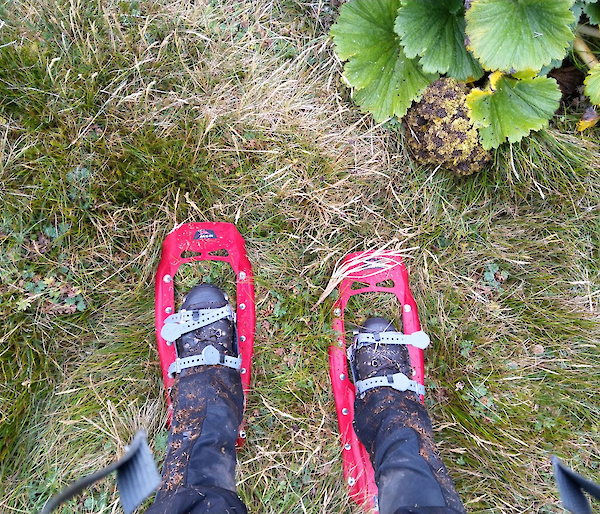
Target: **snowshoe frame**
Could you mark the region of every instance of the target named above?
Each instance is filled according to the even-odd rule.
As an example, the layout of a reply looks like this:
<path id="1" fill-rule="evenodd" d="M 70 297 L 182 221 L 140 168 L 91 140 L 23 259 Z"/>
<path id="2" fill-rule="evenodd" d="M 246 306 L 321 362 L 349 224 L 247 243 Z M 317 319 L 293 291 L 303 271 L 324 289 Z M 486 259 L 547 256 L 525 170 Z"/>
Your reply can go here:
<path id="1" fill-rule="evenodd" d="M 182 264 L 198 261 L 224 261 L 230 264 L 236 276 L 236 308 L 238 347 L 242 360 L 240 371 L 244 396 L 244 408 L 250 387 L 251 375 L 251 362 L 254 344 L 255 326 L 255 300 L 252 267 L 247 257 L 244 240 L 233 223 L 204 222 L 183 224 L 178 226 L 167 235 L 162 246 L 162 256 L 158 268 L 155 281 L 155 324 L 158 348 L 170 422 L 172 414 L 172 406 L 169 394 L 174 380 L 168 376 L 168 368 L 177 358 L 175 346 L 161 337 L 161 330 L 167 317 L 175 312 L 174 289 L 174 278 L 177 271 Z M 237 445 L 242 446 L 246 436 L 243 423 L 239 430 Z M 185 252 L 192 252 L 191 256 L 183 257 Z M 223 250 L 227 252 L 225 256 Z"/>
<path id="2" fill-rule="evenodd" d="M 357 294 L 372 292 L 392 293 L 396 295 L 402 307 L 402 330 L 406 335 L 421 330 L 416 303 L 409 289 L 407 270 L 400 255 L 392 251 L 367 251 L 347 255 L 341 264 L 347 271 L 338 288 L 339 295 L 334 305 L 333 327 L 337 339 L 329 348 L 329 366 L 341 438 L 344 476 L 351 498 L 367 510 L 377 512 L 377 488 L 374 478 L 374 471 L 367 451 L 358 438 L 353 428 L 354 412 L 355 387 L 349 378 L 346 350 L 344 311 L 350 297 Z M 408 349 L 413 369 L 412 379 L 424 385 L 424 371 L 423 350 L 409 345 Z M 368 286 L 355 289 L 351 288 L 355 281 Z M 387 287 L 380 284 L 389 280 L 393 281 L 393 286 Z"/>

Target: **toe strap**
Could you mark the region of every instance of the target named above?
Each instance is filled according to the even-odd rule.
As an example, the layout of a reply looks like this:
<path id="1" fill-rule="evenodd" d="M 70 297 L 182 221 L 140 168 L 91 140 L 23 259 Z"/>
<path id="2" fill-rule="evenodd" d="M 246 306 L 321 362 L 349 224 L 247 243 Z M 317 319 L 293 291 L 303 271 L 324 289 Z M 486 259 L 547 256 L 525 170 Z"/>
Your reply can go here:
<path id="1" fill-rule="evenodd" d="M 421 395 L 425 395 L 425 388 L 422 384 L 410 379 L 403 373 L 394 373 L 396 374 L 370 378 L 356 382 L 355 385 L 357 392 L 362 395 L 367 391 L 376 387 L 386 386 L 391 387 L 399 391 L 405 391 L 409 390 Z"/>
<path id="2" fill-rule="evenodd" d="M 161 337 L 171 344 L 184 334 L 197 329 L 211 324 L 219 320 L 227 318 L 235 321 L 233 311 L 230 305 L 226 305 L 220 308 L 193 310 L 188 311 L 183 309 L 180 311 L 167 317 L 161 330 Z"/>
<path id="3" fill-rule="evenodd" d="M 221 365 L 239 370 L 241 366 L 242 357 L 231 357 L 219 352 L 214 346 L 206 346 L 200 355 L 192 356 L 184 358 L 178 358 L 169 366 L 168 373 L 169 377 L 173 378 L 175 374 L 179 373 L 184 369 L 201 365 Z"/>
<path id="4" fill-rule="evenodd" d="M 400 332 L 361 333 L 354 334 L 354 343 L 357 350 L 363 346 L 377 343 L 384 344 L 410 345 L 423 350 L 429 345 L 430 341 L 429 337 L 424 331 L 420 330 L 411 334 L 404 334 Z"/>

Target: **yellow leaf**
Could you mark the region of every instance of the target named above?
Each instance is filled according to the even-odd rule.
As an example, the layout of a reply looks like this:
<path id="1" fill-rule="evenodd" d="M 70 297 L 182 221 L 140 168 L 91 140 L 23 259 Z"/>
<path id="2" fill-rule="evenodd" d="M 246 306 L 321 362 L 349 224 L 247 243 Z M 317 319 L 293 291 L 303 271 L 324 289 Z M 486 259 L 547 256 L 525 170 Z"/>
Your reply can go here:
<path id="1" fill-rule="evenodd" d="M 578 123 L 578 131 L 582 132 L 587 129 L 593 127 L 600 120 L 600 116 L 598 115 L 593 107 L 588 107 L 582 116 L 582 117 Z"/>
<path id="2" fill-rule="evenodd" d="M 489 87 L 493 92 L 494 90 L 495 92 L 498 81 L 502 78 L 503 74 L 501 71 L 494 71 L 489 77 Z"/>
<path id="3" fill-rule="evenodd" d="M 469 93 L 467 96 L 467 104 L 470 109 L 476 101 L 479 98 L 492 95 L 494 93 L 490 90 L 482 90 L 477 88 L 473 88 Z"/>
<path id="4" fill-rule="evenodd" d="M 513 74 L 511 75 L 515 78 L 520 79 L 530 79 L 536 77 L 538 73 L 537 71 L 530 69 L 525 69 L 527 70 L 520 71 Z"/>

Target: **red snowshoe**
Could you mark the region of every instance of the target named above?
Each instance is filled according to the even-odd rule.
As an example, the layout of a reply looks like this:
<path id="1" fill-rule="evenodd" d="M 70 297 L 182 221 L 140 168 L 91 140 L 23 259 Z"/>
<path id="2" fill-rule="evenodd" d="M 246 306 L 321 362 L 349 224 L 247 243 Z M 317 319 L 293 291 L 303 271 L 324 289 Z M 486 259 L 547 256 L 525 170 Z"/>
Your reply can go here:
<path id="1" fill-rule="evenodd" d="M 230 223 L 211 223 L 192 223 L 180 225 L 169 234 L 163 243 L 162 254 L 155 281 L 155 319 L 157 340 L 163 378 L 166 391 L 169 416 L 169 424 L 172 414 L 172 408 L 169 393 L 174 380 L 169 375 L 169 368 L 177 357 L 176 346 L 164 338 L 165 321 L 169 318 L 167 324 L 171 328 L 181 320 L 181 313 L 176 312 L 174 301 L 174 277 L 181 264 L 199 261 L 224 261 L 230 263 L 237 278 L 237 287 L 236 294 L 237 306 L 234 321 L 237 321 L 237 342 L 241 361 L 240 372 L 245 399 L 249 391 L 251 376 L 251 366 L 255 329 L 255 308 L 254 285 L 251 265 L 247 257 L 243 239 L 234 225 Z M 243 423 L 236 443 L 241 446 L 246 436 Z"/>
<path id="2" fill-rule="evenodd" d="M 336 332 L 337 340 L 329 349 L 329 365 L 343 451 L 343 471 L 351 498 L 367 510 L 377 511 L 377 487 L 374 480 L 374 473 L 367 451 L 359 440 L 353 427 L 356 387 L 349 378 L 345 334 L 344 311 L 350 297 L 357 294 L 372 292 L 394 293 L 402 306 L 402 324 L 404 334 L 395 333 L 394 337 L 403 339 L 403 344 L 407 344 L 413 372 L 411 380 L 405 379 L 417 390 L 423 402 L 424 385 L 424 371 L 423 348 L 427 346 L 429 339 L 421 330 L 416 305 L 408 286 L 408 273 L 399 254 L 392 251 L 368 251 L 350 254 L 344 259 L 342 266 L 348 270 L 339 286 L 339 294 L 334 306 L 333 328 Z M 358 288 L 352 289 L 354 283 L 358 283 Z"/>

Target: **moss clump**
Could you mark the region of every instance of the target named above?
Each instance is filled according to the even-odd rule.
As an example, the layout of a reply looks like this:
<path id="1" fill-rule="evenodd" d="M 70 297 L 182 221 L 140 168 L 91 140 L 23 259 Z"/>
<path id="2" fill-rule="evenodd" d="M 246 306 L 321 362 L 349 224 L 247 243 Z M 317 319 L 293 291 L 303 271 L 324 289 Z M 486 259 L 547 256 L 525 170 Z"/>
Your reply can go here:
<path id="1" fill-rule="evenodd" d="M 478 132 L 469 118 L 466 102 L 466 86 L 451 78 L 441 78 L 428 86 L 423 95 L 422 100 L 410 109 L 404 119 L 407 129 L 406 133 L 407 144 L 416 161 L 422 164 L 429 164 L 449 169 L 460 175 L 469 175 L 482 169 L 492 156 L 480 145 Z"/>

